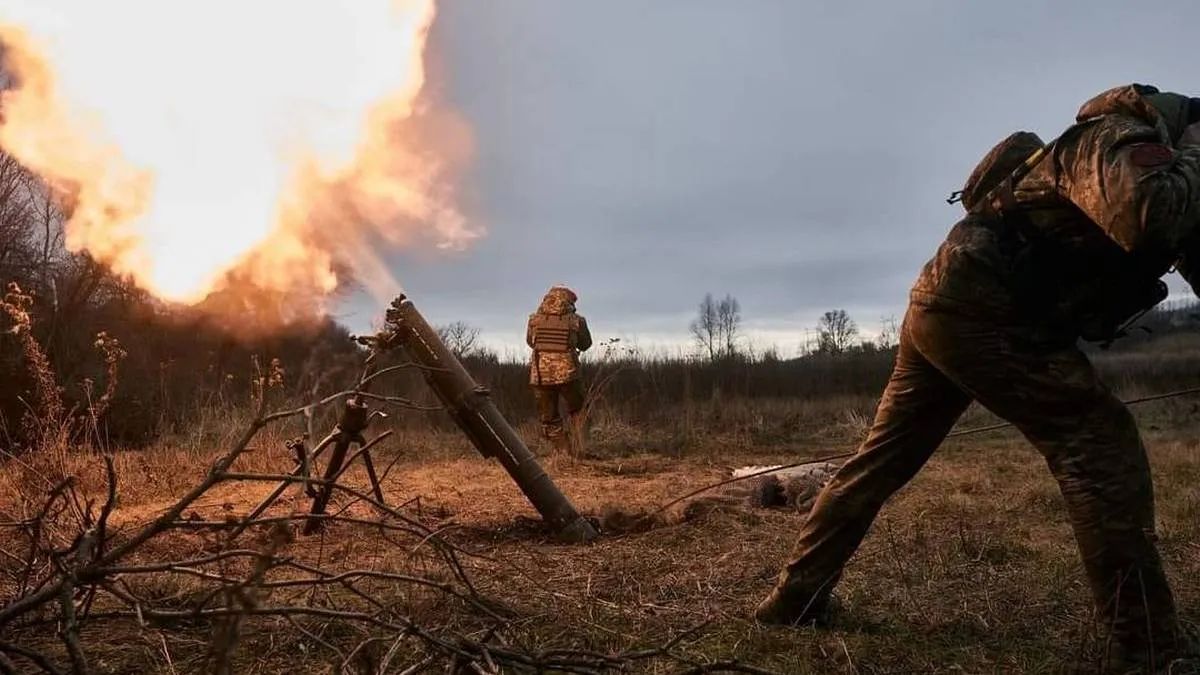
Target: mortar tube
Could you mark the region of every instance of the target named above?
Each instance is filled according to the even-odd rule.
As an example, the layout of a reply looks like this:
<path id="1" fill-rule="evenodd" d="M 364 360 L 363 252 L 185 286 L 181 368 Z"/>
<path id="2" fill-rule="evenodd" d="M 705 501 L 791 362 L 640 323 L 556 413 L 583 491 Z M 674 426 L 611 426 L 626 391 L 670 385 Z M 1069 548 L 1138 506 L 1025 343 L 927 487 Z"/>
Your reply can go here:
<path id="1" fill-rule="evenodd" d="M 499 411 L 486 388 L 478 384 L 409 300 L 401 295 L 393 303 L 387 314 L 387 321 L 397 342 L 404 347 L 452 418 L 483 456 L 497 459 L 549 526 L 564 540 L 574 542 L 588 542 L 596 538 L 598 533 L 591 523 L 583 518 L 542 468 L 524 442 Z"/>

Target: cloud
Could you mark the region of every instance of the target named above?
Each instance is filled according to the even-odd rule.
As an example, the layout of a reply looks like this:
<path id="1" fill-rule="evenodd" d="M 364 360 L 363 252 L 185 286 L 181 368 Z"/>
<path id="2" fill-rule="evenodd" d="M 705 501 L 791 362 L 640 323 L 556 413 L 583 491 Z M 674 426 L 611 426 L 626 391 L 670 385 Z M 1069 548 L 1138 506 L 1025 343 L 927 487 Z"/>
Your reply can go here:
<path id="1" fill-rule="evenodd" d="M 468 218 L 486 225 L 490 234 L 469 251 L 447 257 L 409 254 L 393 261 L 402 283 L 434 321 L 467 320 L 493 336 L 519 336 L 525 319 L 549 284 L 572 283 L 591 324 L 608 329 L 686 339 L 687 323 L 704 292 L 735 294 L 756 329 L 777 333 L 813 323 L 824 309 L 846 307 L 864 326 L 887 314 L 901 315 L 910 283 L 961 212 L 942 201 L 993 143 L 1021 127 L 1051 138 L 1068 125 L 1080 103 L 1098 91 L 1128 81 L 1151 82 L 1168 89 L 1200 91 L 1190 60 L 1163 45 L 1190 45 L 1200 6 L 1184 0 L 1148 5 L 1105 2 L 1023 2 L 994 5 L 940 1 L 848 3 L 823 7 L 781 0 L 731 3 L 712 0 L 504 3 L 443 0 L 431 37 L 433 66 L 444 97 L 464 115 L 475 131 L 476 157 L 463 188 Z M 366 304 L 357 303 L 356 316 L 370 315 Z"/>

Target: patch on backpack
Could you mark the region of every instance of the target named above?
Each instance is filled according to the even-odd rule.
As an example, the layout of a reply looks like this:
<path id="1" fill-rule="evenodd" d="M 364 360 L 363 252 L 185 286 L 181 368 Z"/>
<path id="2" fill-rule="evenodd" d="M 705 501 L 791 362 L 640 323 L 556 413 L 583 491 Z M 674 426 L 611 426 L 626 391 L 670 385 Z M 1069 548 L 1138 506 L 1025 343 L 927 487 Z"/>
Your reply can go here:
<path id="1" fill-rule="evenodd" d="M 1169 163 L 1173 158 L 1173 150 L 1168 146 L 1163 144 L 1147 143 L 1132 146 L 1130 152 L 1130 161 L 1136 166 L 1147 168 L 1160 166 Z"/>

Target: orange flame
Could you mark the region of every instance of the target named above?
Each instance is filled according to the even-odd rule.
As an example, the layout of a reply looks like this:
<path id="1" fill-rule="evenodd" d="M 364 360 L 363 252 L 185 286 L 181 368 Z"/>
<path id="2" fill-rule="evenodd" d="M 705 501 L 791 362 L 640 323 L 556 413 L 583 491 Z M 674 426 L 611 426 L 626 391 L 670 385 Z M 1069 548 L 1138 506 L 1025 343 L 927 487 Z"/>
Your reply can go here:
<path id="1" fill-rule="evenodd" d="M 463 155 L 463 131 L 423 109 L 424 47 L 436 11 L 432 0 L 267 0 L 182 3 L 153 0 L 0 0 L 0 42 L 15 85 L 0 96 L 0 146 L 68 196 L 66 242 L 71 251 L 85 250 L 159 297 L 193 303 L 239 279 L 267 291 L 324 299 L 337 286 L 346 267 L 379 296 L 399 289 L 378 252 L 387 244 L 429 243 L 456 248 L 478 236 L 453 204 L 449 175 Z"/>

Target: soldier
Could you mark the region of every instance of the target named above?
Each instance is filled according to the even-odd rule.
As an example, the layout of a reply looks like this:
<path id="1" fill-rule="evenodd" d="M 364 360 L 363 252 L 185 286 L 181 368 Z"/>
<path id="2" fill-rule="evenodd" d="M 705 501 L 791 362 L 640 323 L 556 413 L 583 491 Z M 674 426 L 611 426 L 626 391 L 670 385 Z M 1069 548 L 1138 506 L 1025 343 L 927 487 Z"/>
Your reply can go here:
<path id="1" fill-rule="evenodd" d="M 824 621 L 830 615 L 832 589 L 885 501 L 915 476 L 973 400 L 1015 425 L 1042 455 L 1060 486 L 1098 612 L 1116 649 L 1106 657 L 1116 666 L 1161 668 L 1175 658 L 1194 656 L 1195 644 L 1178 623 L 1172 595 L 1156 547 L 1152 485 L 1147 456 L 1132 415 L 1101 382 L 1077 342 L 1112 340 L 1126 320 L 1160 301 L 1167 291 L 1159 278 L 1175 266 L 1200 295 L 1200 100 L 1130 84 L 1104 92 L 1082 105 L 1075 124 L 1047 147 L 1029 132 L 1015 133 L 986 155 L 959 193 L 966 211 L 912 287 L 894 368 L 867 440 L 821 492 L 800 533 L 794 556 L 754 614 L 763 623 L 793 624 Z"/>
<path id="2" fill-rule="evenodd" d="M 574 426 L 578 426 L 577 416 L 583 406 L 584 398 L 579 373 L 579 352 L 591 348 L 592 338 L 584 317 L 576 313 L 577 295 L 567 287 L 556 286 L 547 291 L 536 313 L 530 315 L 527 326 L 526 342 L 532 349 L 530 372 L 530 382 L 534 390 L 543 436 L 549 440 L 561 451 L 569 447 L 560 412 L 560 398 L 564 402 Z M 574 428 L 575 436 L 579 437 L 579 430 Z"/>

